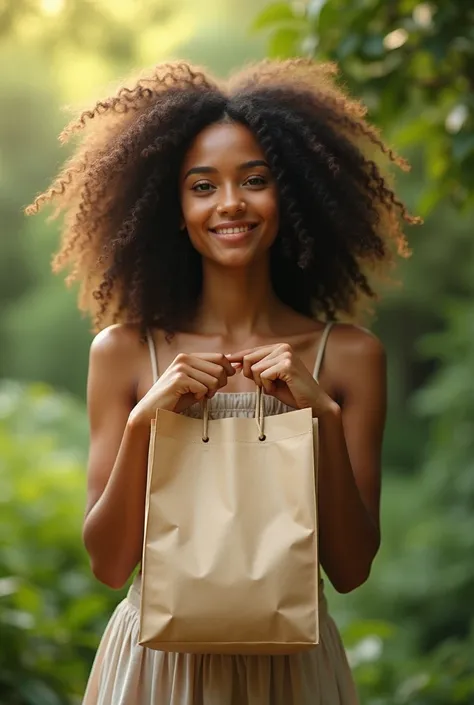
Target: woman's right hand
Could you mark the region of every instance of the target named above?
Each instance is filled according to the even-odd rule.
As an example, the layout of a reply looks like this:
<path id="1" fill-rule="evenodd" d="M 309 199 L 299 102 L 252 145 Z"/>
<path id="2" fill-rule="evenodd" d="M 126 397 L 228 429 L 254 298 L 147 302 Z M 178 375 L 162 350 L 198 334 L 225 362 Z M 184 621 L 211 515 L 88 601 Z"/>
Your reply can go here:
<path id="1" fill-rule="evenodd" d="M 227 379 L 235 374 L 235 369 L 223 354 L 217 353 L 198 353 L 190 354 L 180 353 L 133 409 L 130 416 L 131 421 L 140 425 L 149 424 L 155 417 L 157 409 L 163 409 L 180 413 L 190 406 L 206 397 L 211 398 L 221 388 L 227 384 Z"/>

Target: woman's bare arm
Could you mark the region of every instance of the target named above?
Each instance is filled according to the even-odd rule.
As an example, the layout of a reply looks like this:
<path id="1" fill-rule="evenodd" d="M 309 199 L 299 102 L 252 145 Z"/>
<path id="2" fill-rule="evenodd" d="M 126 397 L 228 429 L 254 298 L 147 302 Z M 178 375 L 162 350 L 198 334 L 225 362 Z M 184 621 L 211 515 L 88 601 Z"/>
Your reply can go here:
<path id="1" fill-rule="evenodd" d="M 144 505 L 149 434 L 149 426 L 130 423 L 130 414 L 136 402 L 135 393 L 137 378 L 136 362 L 139 357 L 139 341 L 136 333 L 124 327 L 113 327 L 98 334 L 91 347 L 88 384 L 88 405 L 90 425 L 90 448 L 88 468 L 88 487 L 86 513 L 83 530 L 84 543 L 89 554 L 93 572 L 100 581 L 113 588 L 122 587 L 140 560 L 143 537 Z"/>
<path id="2" fill-rule="evenodd" d="M 320 453 L 319 488 L 320 560 L 325 571 L 336 589 L 341 592 L 348 592 L 363 583 L 369 575 L 372 562 L 380 546 L 380 532 L 379 513 L 381 481 L 381 452 L 386 413 L 386 361 L 383 346 L 377 338 L 362 330 L 351 326 L 337 326 L 331 334 L 325 361 L 324 380 L 333 380 L 341 406 L 335 406 L 335 411 L 319 419 Z"/>

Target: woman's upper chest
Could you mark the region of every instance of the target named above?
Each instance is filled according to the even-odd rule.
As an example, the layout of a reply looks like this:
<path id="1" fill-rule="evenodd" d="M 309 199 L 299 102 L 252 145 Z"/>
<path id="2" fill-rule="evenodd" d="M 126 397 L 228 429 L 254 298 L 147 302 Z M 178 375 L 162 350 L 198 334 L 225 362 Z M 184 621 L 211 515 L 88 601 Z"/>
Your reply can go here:
<path id="1" fill-rule="evenodd" d="M 317 354 L 322 331 L 318 331 L 305 334 L 287 336 L 283 338 L 269 337 L 254 337 L 230 342 L 222 337 L 199 336 L 182 333 L 177 334 L 172 338 L 168 340 L 162 331 L 152 330 L 158 375 L 162 374 L 172 363 L 179 354 L 184 352 L 189 354 L 206 352 L 228 354 L 243 350 L 250 350 L 261 347 L 269 347 L 284 343 L 291 345 L 293 351 L 301 360 L 308 370 L 314 371 Z M 242 374 L 227 377 L 227 385 L 219 391 L 227 393 L 240 393 L 251 392 L 255 390 L 255 386 L 253 382 Z"/>

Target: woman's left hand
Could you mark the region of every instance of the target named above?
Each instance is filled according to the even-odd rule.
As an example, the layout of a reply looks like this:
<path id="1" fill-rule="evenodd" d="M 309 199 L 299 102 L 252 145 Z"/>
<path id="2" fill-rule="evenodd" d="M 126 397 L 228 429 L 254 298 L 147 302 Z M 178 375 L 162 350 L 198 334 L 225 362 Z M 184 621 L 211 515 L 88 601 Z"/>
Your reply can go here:
<path id="1" fill-rule="evenodd" d="M 226 356 L 236 369 L 240 368 L 245 377 L 251 379 L 259 386 L 263 387 L 266 393 L 277 398 L 286 405 L 295 408 L 312 408 L 314 417 L 319 417 L 335 409 L 337 405 L 322 389 L 289 344 L 281 343 L 238 352 Z"/>

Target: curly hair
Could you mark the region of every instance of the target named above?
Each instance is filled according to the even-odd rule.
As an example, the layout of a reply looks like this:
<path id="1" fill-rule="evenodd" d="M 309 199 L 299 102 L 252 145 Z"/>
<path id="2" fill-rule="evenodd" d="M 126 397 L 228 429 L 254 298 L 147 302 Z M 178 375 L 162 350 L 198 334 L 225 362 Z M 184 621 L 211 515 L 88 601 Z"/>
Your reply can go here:
<path id="1" fill-rule="evenodd" d="M 95 330 L 114 322 L 138 323 L 143 331 L 154 324 L 172 333 L 193 320 L 202 284 L 202 259 L 180 232 L 179 172 L 187 150 L 202 129 L 225 118 L 247 126 L 261 146 L 278 187 L 280 203 L 280 226 L 271 254 L 272 283 L 280 299 L 295 310 L 314 317 L 352 316 L 360 301 L 376 297 L 370 275 L 394 261 L 394 255 L 409 254 L 402 226 L 421 221 L 410 215 L 391 187 L 389 167 L 393 164 L 406 171 L 410 166 L 382 141 L 378 131 L 365 120 L 366 109 L 338 86 L 335 64 L 318 64 L 306 58 L 284 61 L 264 61 L 243 70 L 224 83 L 213 79 L 202 70 L 182 62 L 162 64 L 119 87 L 115 94 L 86 111 L 64 129 L 59 140 L 66 141 L 78 131 L 84 136 L 52 185 L 25 210 L 31 215 L 51 201 L 57 206 L 53 216 L 64 216 L 62 244 L 53 261 L 54 272 L 69 266 L 68 282 L 80 281 L 79 307 L 92 314 Z"/>

